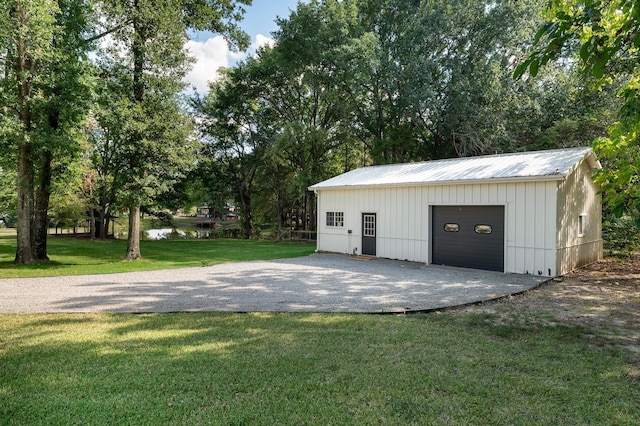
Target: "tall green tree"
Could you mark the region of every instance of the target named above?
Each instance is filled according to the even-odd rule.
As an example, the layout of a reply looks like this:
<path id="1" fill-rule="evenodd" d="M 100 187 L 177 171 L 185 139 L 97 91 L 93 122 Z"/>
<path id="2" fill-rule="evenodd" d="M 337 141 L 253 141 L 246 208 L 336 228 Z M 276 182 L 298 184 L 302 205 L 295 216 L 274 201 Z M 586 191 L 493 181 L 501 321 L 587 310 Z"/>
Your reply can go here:
<path id="1" fill-rule="evenodd" d="M 127 144 L 122 153 L 126 161 L 124 168 L 126 175 L 125 202 L 129 210 L 129 223 L 126 259 L 133 260 L 141 258 L 140 245 L 140 211 L 142 204 L 172 183 L 177 174 L 185 170 L 189 157 L 185 151 L 193 150 L 193 146 L 189 147 L 188 127 L 183 113 L 178 110 L 177 99 L 184 86 L 182 79 L 186 73 L 190 61 L 183 48 L 188 29 L 219 32 L 228 36 L 233 46 L 246 47 L 248 37 L 235 25 L 244 10 L 236 4 L 251 4 L 250 0 L 237 1 L 187 0 L 105 0 L 100 4 L 109 26 L 105 32 L 110 32 L 115 42 L 109 50 L 108 72 L 120 81 L 122 99 L 117 106 L 126 110 L 129 120 L 125 123 Z"/>
<path id="2" fill-rule="evenodd" d="M 639 134 L 640 126 L 640 10 L 640 3 L 636 0 L 614 0 L 605 2 L 590 0 L 553 0 L 548 3 L 546 11 L 547 22 L 541 26 L 535 38 L 535 44 L 530 54 L 515 70 L 514 75 L 517 79 L 526 73 L 535 78 L 540 69 L 551 61 L 555 61 L 573 53 L 577 58 L 583 70 L 594 77 L 601 88 L 615 82 L 622 86 L 618 93 L 622 101 L 618 113 L 618 121 L 609 128 L 608 136 L 596 140 L 594 146 L 607 165 L 596 177 L 602 186 L 604 198 L 616 216 L 620 217 L 626 212 L 637 218 L 637 224 L 640 228 L 640 146 Z"/>
<path id="3" fill-rule="evenodd" d="M 262 89 L 260 95 L 266 107 L 272 109 L 278 124 L 278 131 L 273 147 L 277 155 L 292 172 L 291 180 L 301 200 L 302 208 L 298 215 L 304 230 L 315 230 L 315 194 L 306 190 L 309 186 L 329 176 L 328 171 L 347 145 L 355 144 L 354 138 L 344 136 L 350 113 L 336 70 L 344 57 L 341 53 L 345 38 L 349 37 L 357 23 L 358 10 L 354 1 L 313 1 L 308 4 L 299 3 L 297 9 L 286 19 L 278 20 L 280 28 L 275 34 L 276 48 L 263 50 L 259 53 L 260 71 L 253 76 L 260 84 Z"/>
<path id="4" fill-rule="evenodd" d="M 12 156 L 17 172 L 17 236 L 16 263 L 29 263 L 47 259 L 46 246 L 46 224 L 53 161 L 60 152 L 68 152 L 74 149 L 77 128 L 82 119 L 84 109 L 81 100 L 87 88 L 83 53 L 88 45 L 82 39 L 86 29 L 86 3 L 79 0 L 39 1 L 9 0 L 0 4 L 0 115 L 0 142 Z"/>
<path id="5" fill-rule="evenodd" d="M 108 235 L 109 224 L 122 206 L 120 194 L 125 182 L 125 169 L 126 159 L 123 154 L 127 141 L 127 128 L 121 125 L 129 120 L 128 108 L 120 107 L 120 87 L 116 78 L 103 78 L 98 85 L 96 100 L 93 106 L 92 114 L 88 121 L 87 132 L 89 142 L 88 155 L 94 175 L 92 181 L 92 195 L 94 203 L 92 238 L 106 239 Z"/>
<path id="6" fill-rule="evenodd" d="M 226 182 L 232 189 L 241 207 L 241 227 L 244 238 L 250 238 L 254 234 L 253 221 L 253 188 L 256 175 L 272 142 L 273 133 L 268 109 L 260 107 L 258 98 L 254 89 L 253 81 L 249 79 L 249 69 L 260 65 L 255 60 L 249 60 L 234 68 L 227 70 L 222 78 L 210 85 L 210 91 L 204 98 L 195 100 L 194 105 L 199 116 L 201 134 L 206 145 L 203 149 L 203 156 L 216 165 L 217 175 L 222 176 L 221 182 Z"/>

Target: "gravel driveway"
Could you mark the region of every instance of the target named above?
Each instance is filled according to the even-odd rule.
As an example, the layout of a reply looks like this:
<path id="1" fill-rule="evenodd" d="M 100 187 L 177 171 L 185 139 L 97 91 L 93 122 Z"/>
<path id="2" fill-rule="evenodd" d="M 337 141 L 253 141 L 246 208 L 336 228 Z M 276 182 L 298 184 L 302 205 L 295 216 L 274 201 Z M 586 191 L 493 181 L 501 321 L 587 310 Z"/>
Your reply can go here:
<path id="1" fill-rule="evenodd" d="M 380 259 L 364 260 L 336 254 L 315 254 L 300 258 L 236 263 L 194 268 L 100 275 L 41 278 L 0 279 L 0 313 L 107 312 L 127 312 L 134 313 L 191 311 L 246 312 L 354 312 L 379 313 L 430 310 L 488 300 L 510 294 L 527 291 L 547 279 L 540 277 L 456 268 Z"/>

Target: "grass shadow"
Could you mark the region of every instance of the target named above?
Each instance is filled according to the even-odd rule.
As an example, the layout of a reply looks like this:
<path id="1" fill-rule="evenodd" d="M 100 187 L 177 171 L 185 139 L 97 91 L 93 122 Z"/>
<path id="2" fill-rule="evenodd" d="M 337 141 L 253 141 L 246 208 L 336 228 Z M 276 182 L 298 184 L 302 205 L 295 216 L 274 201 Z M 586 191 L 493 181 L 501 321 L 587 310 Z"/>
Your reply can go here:
<path id="1" fill-rule="evenodd" d="M 0 423 L 35 424 L 76 423 L 104 424 L 125 423 L 232 424 L 589 424 L 603 423 L 632 424 L 640 413 L 640 394 L 629 358 L 593 346 L 564 327 L 534 329 L 528 326 L 496 328 L 485 319 L 463 314 L 425 314 L 406 316 L 303 314 L 190 314 L 109 315 L 1 316 L 0 341 L 5 343 L 0 352 Z"/>

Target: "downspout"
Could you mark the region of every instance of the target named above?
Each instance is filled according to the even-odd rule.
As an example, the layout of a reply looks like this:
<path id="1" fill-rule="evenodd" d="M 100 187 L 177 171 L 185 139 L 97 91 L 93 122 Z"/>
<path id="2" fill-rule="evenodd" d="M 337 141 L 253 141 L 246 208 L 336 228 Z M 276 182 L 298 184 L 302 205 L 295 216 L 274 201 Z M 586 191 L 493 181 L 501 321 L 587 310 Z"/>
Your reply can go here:
<path id="1" fill-rule="evenodd" d="M 321 199 L 319 195 L 318 189 L 314 189 L 313 191 L 316 198 L 316 248 L 315 252 L 317 253 L 319 251 L 321 235 L 320 229 L 320 225 L 321 205 Z"/>

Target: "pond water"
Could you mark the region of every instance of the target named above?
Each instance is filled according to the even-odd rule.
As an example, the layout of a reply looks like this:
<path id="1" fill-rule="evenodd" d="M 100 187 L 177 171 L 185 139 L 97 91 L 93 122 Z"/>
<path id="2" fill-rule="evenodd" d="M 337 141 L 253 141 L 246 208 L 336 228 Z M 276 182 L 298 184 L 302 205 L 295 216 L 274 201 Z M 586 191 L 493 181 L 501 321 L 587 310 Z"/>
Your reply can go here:
<path id="1" fill-rule="evenodd" d="M 185 229 L 171 228 L 160 228 L 158 229 L 152 229 L 143 231 L 141 235 L 141 240 L 169 240 L 192 239 L 204 239 L 211 238 L 213 231 L 208 229 L 199 229 L 195 228 L 191 229 L 183 228 Z M 127 239 L 129 233 L 125 232 L 121 232 L 114 235 L 119 239 Z"/>

